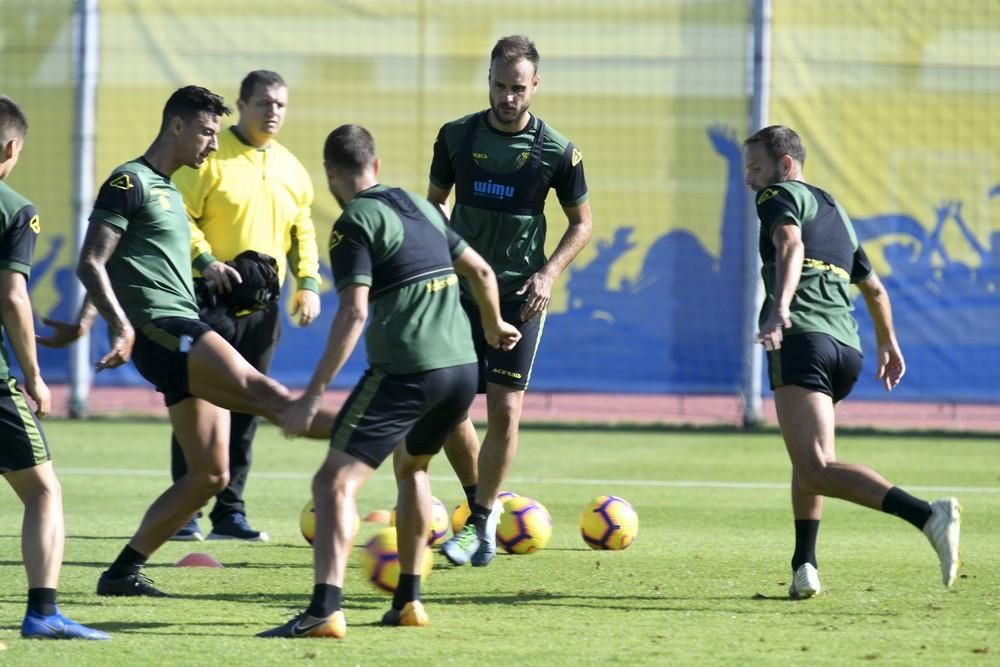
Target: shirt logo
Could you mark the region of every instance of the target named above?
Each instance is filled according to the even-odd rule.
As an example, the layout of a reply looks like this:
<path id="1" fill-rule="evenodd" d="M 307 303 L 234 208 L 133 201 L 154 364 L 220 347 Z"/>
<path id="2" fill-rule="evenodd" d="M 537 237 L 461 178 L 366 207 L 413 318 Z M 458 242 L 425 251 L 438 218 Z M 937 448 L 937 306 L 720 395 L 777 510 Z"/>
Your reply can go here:
<path id="1" fill-rule="evenodd" d="M 530 151 L 525 151 L 520 154 L 516 160 L 515 164 L 518 169 L 524 165 L 527 161 L 530 156 Z"/>
<path id="2" fill-rule="evenodd" d="M 763 203 L 770 199 L 779 195 L 779 191 L 776 189 L 768 188 L 763 191 L 759 194 L 756 202 L 758 205 Z"/>
<path id="3" fill-rule="evenodd" d="M 332 250 L 336 247 L 342 242 L 343 238 L 343 234 L 335 230 L 331 230 L 331 233 L 329 243 L 329 250 Z"/>
<path id="4" fill-rule="evenodd" d="M 513 198 L 515 194 L 516 190 L 513 186 L 510 186 L 499 183 L 495 183 L 491 179 L 484 181 L 473 181 L 474 195 L 502 200 Z"/>
<path id="5" fill-rule="evenodd" d="M 123 173 L 110 181 L 109 184 L 112 187 L 124 190 L 128 190 L 134 187 L 128 174 Z"/>
<path id="6" fill-rule="evenodd" d="M 488 154 L 484 153 L 473 152 L 472 157 L 476 160 L 484 160 L 488 159 Z"/>
<path id="7" fill-rule="evenodd" d="M 576 167 L 582 160 L 582 153 L 578 149 L 574 148 L 572 152 L 571 161 L 571 166 Z"/>
<path id="8" fill-rule="evenodd" d="M 29 222 L 29 226 L 34 233 L 39 234 L 40 232 L 40 220 L 37 214 L 33 216 Z"/>

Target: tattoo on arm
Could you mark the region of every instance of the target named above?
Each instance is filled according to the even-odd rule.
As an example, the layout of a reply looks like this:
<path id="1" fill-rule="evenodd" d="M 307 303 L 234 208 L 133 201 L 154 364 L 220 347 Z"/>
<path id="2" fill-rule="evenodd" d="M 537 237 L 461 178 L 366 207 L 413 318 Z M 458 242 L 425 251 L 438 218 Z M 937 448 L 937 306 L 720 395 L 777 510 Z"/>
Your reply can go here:
<path id="1" fill-rule="evenodd" d="M 113 254 L 122 236 L 121 230 L 109 224 L 98 221 L 91 221 L 84 240 L 77 269 L 77 274 L 87 291 L 88 300 L 104 318 L 114 331 L 120 331 L 130 325 L 124 312 L 113 291 L 106 267 L 107 262 Z"/>

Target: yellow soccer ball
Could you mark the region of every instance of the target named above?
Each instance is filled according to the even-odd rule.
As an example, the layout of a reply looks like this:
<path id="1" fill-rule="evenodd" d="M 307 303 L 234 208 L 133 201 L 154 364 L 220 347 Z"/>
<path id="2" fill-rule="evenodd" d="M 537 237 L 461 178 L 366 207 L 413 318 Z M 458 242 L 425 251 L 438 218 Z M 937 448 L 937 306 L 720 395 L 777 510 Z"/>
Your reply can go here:
<path id="1" fill-rule="evenodd" d="M 638 516 L 632 505 L 627 501 L 619 497 L 607 495 L 595 498 L 582 512 L 580 522 L 581 535 L 586 544 L 596 550 L 622 550 L 628 547 L 635 539 L 638 533 Z"/>
<path id="2" fill-rule="evenodd" d="M 528 554 L 544 548 L 551 538 L 553 527 L 551 517 L 547 509 L 539 502 L 523 495 L 508 499 L 503 505 L 504 510 L 496 530 L 497 543 L 507 552 L 513 554 Z"/>
<path id="3" fill-rule="evenodd" d="M 400 569 L 396 527 L 387 527 L 379 530 L 370 538 L 362 552 L 362 560 L 363 570 L 368 581 L 379 590 L 390 594 L 394 593 L 399 581 Z M 424 552 L 421 564 L 421 582 L 426 581 L 433 567 L 433 553 L 428 546 Z"/>
<path id="4" fill-rule="evenodd" d="M 313 544 L 315 536 L 316 522 L 314 501 L 310 499 L 301 510 L 299 519 L 300 521 L 300 530 L 303 537 L 309 544 Z M 360 519 L 356 514 L 355 519 L 354 534 L 356 535 L 360 526 Z"/>

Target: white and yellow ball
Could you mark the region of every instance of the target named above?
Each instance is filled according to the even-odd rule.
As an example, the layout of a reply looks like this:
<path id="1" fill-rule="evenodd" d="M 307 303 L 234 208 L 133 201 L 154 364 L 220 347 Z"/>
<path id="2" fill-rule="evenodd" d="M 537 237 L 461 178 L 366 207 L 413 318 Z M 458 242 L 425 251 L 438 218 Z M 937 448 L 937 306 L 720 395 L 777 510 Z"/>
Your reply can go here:
<path id="1" fill-rule="evenodd" d="M 587 545 L 596 550 L 622 550 L 628 547 L 635 539 L 638 533 L 638 516 L 632 505 L 622 498 L 609 495 L 596 497 L 582 512 L 580 520 L 580 528 L 583 539 Z"/>
<path id="2" fill-rule="evenodd" d="M 400 569 L 396 527 L 387 527 L 379 530 L 370 538 L 362 552 L 362 564 L 365 575 L 368 581 L 379 590 L 390 594 L 394 593 L 399 581 Z M 424 550 L 420 569 L 422 583 L 429 575 L 433 566 L 433 553 L 429 547 Z"/>
<path id="3" fill-rule="evenodd" d="M 497 543 L 507 552 L 513 554 L 528 554 L 544 548 L 551 538 L 553 527 L 551 517 L 544 505 L 533 499 L 523 496 L 508 499 L 503 505 L 504 510 L 496 530 Z"/>

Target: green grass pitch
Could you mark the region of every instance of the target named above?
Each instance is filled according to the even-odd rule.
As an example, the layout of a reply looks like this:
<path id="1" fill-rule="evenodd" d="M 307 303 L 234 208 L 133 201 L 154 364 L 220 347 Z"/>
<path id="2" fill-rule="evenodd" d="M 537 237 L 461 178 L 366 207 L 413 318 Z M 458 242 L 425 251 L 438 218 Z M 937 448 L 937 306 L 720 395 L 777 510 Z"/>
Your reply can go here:
<path id="1" fill-rule="evenodd" d="M 870 465 L 904 488 L 927 499 L 956 494 L 965 507 L 960 578 L 951 592 L 942 588 L 936 557 L 923 536 L 900 519 L 828 499 L 818 552 L 824 592 L 815 599 L 793 603 L 786 599 L 793 532 L 786 483 L 790 468 L 776 433 L 525 429 L 508 488 L 542 501 L 554 516 L 554 536 L 545 551 L 526 556 L 499 555 L 490 568 L 452 568 L 439 554 L 422 594 L 432 621 L 428 629 L 384 628 L 376 625 L 390 600 L 363 581 L 357 547 L 351 557 L 345 590 L 346 640 L 261 640 L 252 636 L 305 608 L 311 588 L 311 551 L 298 532 L 298 513 L 309 496 L 309 479 L 325 452 L 324 442 L 284 439 L 273 426 L 260 427 L 247 499 L 252 524 L 271 533 L 270 544 L 169 543 L 154 555 L 146 572 L 175 599 L 102 599 L 93 594 L 98 575 L 126 542 L 148 504 L 168 483 L 168 426 L 161 421 L 47 422 L 47 431 L 63 486 L 68 537 L 60 591 L 61 608 L 73 618 L 113 633 L 111 642 L 28 642 L 17 636 L 26 592 L 19 547 L 20 506 L 11 490 L 0 493 L 0 644 L 0 665 L 95 665 L 482 664 L 567 665 L 590 664 L 896 664 L 900 665 L 995 664 L 1000 647 L 997 593 L 1000 589 L 1000 443 L 989 438 L 844 434 L 837 445 L 840 458 Z M 641 518 L 638 540 L 624 552 L 595 552 L 585 546 L 576 527 L 580 512 L 591 497 L 616 493 L 632 502 Z M 395 492 L 389 469 L 379 471 L 359 497 L 360 513 L 393 507 Z M 431 466 L 433 492 L 451 508 L 463 495 L 443 456 Z M 224 569 L 176 568 L 172 564 L 191 551 L 207 551 L 224 564 Z M 362 523 L 358 545 L 379 526 Z"/>

